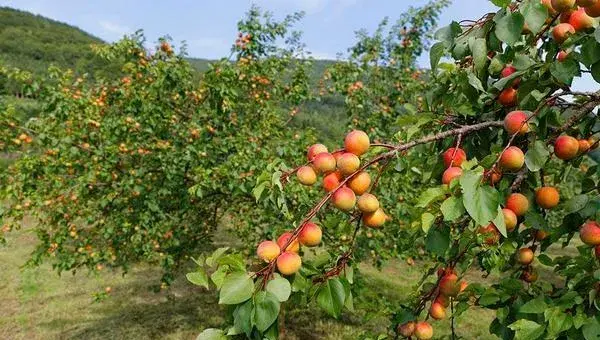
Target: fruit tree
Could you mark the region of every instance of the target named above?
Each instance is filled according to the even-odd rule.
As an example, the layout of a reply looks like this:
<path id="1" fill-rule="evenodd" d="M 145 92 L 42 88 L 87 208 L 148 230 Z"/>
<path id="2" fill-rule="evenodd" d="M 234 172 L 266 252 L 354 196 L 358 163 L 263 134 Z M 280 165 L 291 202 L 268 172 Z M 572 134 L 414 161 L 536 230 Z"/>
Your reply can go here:
<path id="1" fill-rule="evenodd" d="M 353 113 L 360 129 L 353 129 L 335 145 L 306 143 L 306 158 L 298 158 L 291 170 L 276 162 L 268 165 L 271 176 L 259 176 L 255 194 L 266 209 L 278 210 L 300 190 L 321 194 L 306 211 L 299 211 L 287 231 L 256 243 L 256 257 L 248 260 L 239 253 L 223 248 L 197 259 L 198 269 L 188 274 L 189 281 L 207 288 L 215 286 L 219 292 L 219 303 L 228 307 L 231 323 L 227 328 L 203 330 L 199 339 L 221 339 L 240 334 L 254 339 L 277 338 L 282 323 L 278 322 L 283 303 L 314 303 L 336 318 L 346 309 L 353 310 L 357 266 L 367 253 L 388 252 L 396 256 L 419 256 L 430 263 L 408 301 L 395 301 L 395 312 L 390 314 L 389 332 L 377 338 L 433 339 L 439 330 L 436 320 L 450 318 L 451 338 L 461 336 L 455 318 L 471 307 L 495 310 L 497 315 L 489 327 L 490 333 L 505 339 L 566 338 L 596 340 L 600 334 L 600 297 L 600 223 L 599 173 L 597 148 L 600 123 L 595 108 L 600 105 L 600 91 L 583 92 L 570 89 L 574 80 L 585 73 L 600 82 L 599 1 L 551 0 L 526 0 L 520 1 L 492 0 L 500 9 L 475 20 L 456 21 L 437 31 L 430 53 L 431 71 L 422 76 L 427 84 L 417 83 L 420 101 L 409 110 L 406 102 L 380 110 L 388 98 L 383 98 L 381 82 L 365 83 L 371 74 L 390 73 L 404 61 L 378 63 L 377 39 L 365 39 L 374 45 L 363 45 L 365 64 L 349 63 L 334 69 L 362 67 L 363 71 L 343 74 L 355 77 L 346 89 L 346 102 L 359 101 Z M 420 195 L 402 200 L 385 186 L 399 177 Z M 484 271 L 485 283 L 469 283 L 464 276 L 471 270 Z M 371 239 L 380 237 L 395 245 L 392 252 Z M 384 124 L 370 128 L 375 116 L 386 120 Z M 350 231 L 344 240 L 334 238 L 341 230 Z M 555 255 L 560 247 L 574 250 Z M 334 82 L 343 77 L 331 72 Z M 405 85 L 399 80 L 397 92 Z M 402 38 L 400 45 L 411 45 Z M 394 130 L 392 124 L 403 124 Z"/>

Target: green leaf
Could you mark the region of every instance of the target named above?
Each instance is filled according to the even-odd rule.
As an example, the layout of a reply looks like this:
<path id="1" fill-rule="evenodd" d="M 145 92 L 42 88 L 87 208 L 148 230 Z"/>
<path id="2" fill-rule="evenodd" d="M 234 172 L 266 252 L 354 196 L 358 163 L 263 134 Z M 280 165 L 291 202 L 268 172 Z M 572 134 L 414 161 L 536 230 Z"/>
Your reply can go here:
<path id="1" fill-rule="evenodd" d="M 467 73 L 469 84 L 474 88 L 481 92 L 485 92 L 485 90 L 479 78 L 472 72 L 468 71 Z"/>
<path id="2" fill-rule="evenodd" d="M 573 323 L 572 317 L 564 312 L 558 307 L 547 309 L 544 313 L 545 318 L 548 323 L 547 331 L 549 336 L 556 337 L 560 333 L 569 329 L 572 327 Z"/>
<path id="3" fill-rule="evenodd" d="M 426 249 L 431 252 L 439 256 L 443 256 L 447 250 L 450 244 L 450 233 L 449 228 L 434 228 L 429 230 L 426 240 Z"/>
<path id="4" fill-rule="evenodd" d="M 595 81 L 599 83 L 600 83 L 600 62 L 597 62 L 593 64 L 591 68 L 591 74 Z"/>
<path id="5" fill-rule="evenodd" d="M 501 207 L 499 205 L 497 209 L 498 212 L 496 218 L 492 221 L 495 226 L 502 236 L 507 237 L 506 224 L 505 225 L 504 215 Z"/>
<path id="6" fill-rule="evenodd" d="M 329 279 L 318 289 L 317 300 L 318 305 L 330 315 L 337 318 L 341 315 L 341 311 L 344 304 L 346 298 L 345 293 L 344 286 L 337 277 Z"/>
<path id="7" fill-rule="evenodd" d="M 426 207 L 431 203 L 434 201 L 438 200 L 445 197 L 446 191 L 446 189 L 442 187 L 437 187 L 433 188 L 430 188 L 423 192 L 421 194 L 417 202 L 417 207 L 421 207 L 422 208 Z"/>
<path id="8" fill-rule="evenodd" d="M 497 37 L 503 42 L 511 46 L 519 40 L 521 36 L 524 25 L 524 19 L 522 14 L 517 12 L 512 12 L 514 13 L 509 13 L 497 21 L 495 31 Z"/>
<path id="9" fill-rule="evenodd" d="M 524 319 L 521 319 L 508 326 L 511 330 L 515 331 L 515 339 L 518 340 L 524 339 L 525 340 L 534 340 L 539 338 L 543 334 L 545 329 L 544 325 L 541 325 L 533 321 Z"/>
<path id="10" fill-rule="evenodd" d="M 584 336 L 585 340 L 597 340 L 599 339 L 600 331 L 600 322 L 594 317 L 589 317 L 587 321 L 583 327 L 582 328 L 582 332 Z"/>
<path id="11" fill-rule="evenodd" d="M 567 58 L 565 61 L 561 62 L 557 61 L 553 62 L 550 68 L 550 72 L 556 79 L 562 83 L 569 85 L 572 83 L 574 77 L 580 75 L 579 63 L 575 60 L 571 58 Z"/>
<path id="12" fill-rule="evenodd" d="M 245 333 L 248 336 L 251 332 L 253 327 L 252 320 L 253 300 L 249 300 L 242 304 L 237 306 L 233 313 L 234 323 L 234 327 L 237 331 Z"/>
<path id="13" fill-rule="evenodd" d="M 460 183 L 463 194 L 463 203 L 466 210 L 478 225 L 486 225 L 496 217 L 498 213 L 498 209 L 500 201 L 498 192 L 492 187 L 485 185 L 482 186 L 483 169 L 477 168 L 478 169 L 464 171 L 462 176 L 460 178 Z"/>
<path id="14" fill-rule="evenodd" d="M 581 194 L 573 197 L 566 202 L 564 206 L 565 214 L 568 214 L 580 211 L 581 210 L 586 207 L 586 206 L 589 201 L 589 197 L 585 194 Z"/>
<path id="15" fill-rule="evenodd" d="M 520 307 L 519 310 L 520 313 L 537 314 L 542 314 L 546 310 L 547 306 L 542 296 L 538 296 L 538 297 L 529 301 Z"/>
<path id="16" fill-rule="evenodd" d="M 431 69 L 434 74 L 441 58 L 444 54 L 445 48 L 445 44 L 442 42 L 438 42 L 431 46 L 430 53 L 430 61 Z"/>
<path id="17" fill-rule="evenodd" d="M 511 0 L 490 0 L 493 4 L 499 7 L 505 8 L 506 7 L 511 3 Z"/>
<path id="18" fill-rule="evenodd" d="M 465 213 L 465 209 L 461 197 L 451 196 L 444 201 L 441 205 L 440 209 L 444 217 L 444 221 L 455 221 Z"/>
<path id="19" fill-rule="evenodd" d="M 422 230 L 426 233 L 428 232 L 430 228 L 433 224 L 435 220 L 435 216 L 432 214 L 428 212 L 426 212 L 421 215 Z"/>
<path id="20" fill-rule="evenodd" d="M 534 60 L 528 56 L 523 54 L 516 54 L 514 57 L 512 65 L 518 70 L 525 70 L 529 68 L 535 64 Z"/>
<path id="21" fill-rule="evenodd" d="M 217 270 L 210 275 L 211 279 L 218 289 L 220 289 L 222 285 L 228 270 L 228 266 L 219 266 Z"/>
<path id="22" fill-rule="evenodd" d="M 543 168 L 548 159 L 550 154 L 547 148 L 545 143 L 541 141 L 535 141 L 535 143 L 530 147 L 526 153 L 525 158 L 525 162 L 527 167 L 530 171 L 534 172 L 538 171 Z"/>
<path id="23" fill-rule="evenodd" d="M 581 60 L 583 64 L 589 67 L 600 60 L 600 44 L 594 39 L 588 39 L 581 47 Z"/>
<path id="24" fill-rule="evenodd" d="M 254 288 L 253 280 L 251 278 L 246 272 L 233 272 L 226 276 L 221 287 L 219 298 L 219 304 L 239 304 L 251 298 Z"/>
<path id="25" fill-rule="evenodd" d="M 265 291 L 259 291 L 254 298 L 254 307 L 252 313 L 254 324 L 259 331 L 263 332 L 269 328 L 277 319 L 279 314 L 280 308 L 280 303 L 277 297 L 273 294 L 269 292 Z"/>
<path id="26" fill-rule="evenodd" d="M 436 31 L 434 35 L 435 39 L 443 43 L 448 48 L 453 45 L 455 39 L 462 31 L 460 24 L 454 21 L 450 25 L 443 27 Z"/>
<path id="27" fill-rule="evenodd" d="M 209 328 L 210 329 L 206 329 L 201 333 L 197 336 L 196 340 L 227 340 L 227 335 L 226 337 L 223 331 L 224 330 L 219 329 Z"/>
<path id="28" fill-rule="evenodd" d="M 217 260 L 230 248 L 226 247 L 223 247 L 215 250 L 210 257 L 207 258 L 205 262 L 207 266 L 212 267 L 213 267 L 217 264 Z"/>
<path id="29" fill-rule="evenodd" d="M 548 16 L 548 10 L 540 1 L 534 0 L 527 0 L 520 5 L 520 10 L 524 17 L 525 21 L 530 31 L 535 34 L 541 30 L 545 23 Z"/>
<path id="30" fill-rule="evenodd" d="M 488 61 L 488 53 L 487 49 L 486 40 L 482 38 L 478 38 L 472 40 L 470 44 L 470 48 L 472 53 L 475 69 L 477 74 L 481 76 L 487 65 Z"/>
<path id="31" fill-rule="evenodd" d="M 288 280 L 278 275 L 277 277 L 269 281 L 266 287 L 266 290 L 276 296 L 281 303 L 287 301 L 291 293 L 291 285 Z"/>
<path id="32" fill-rule="evenodd" d="M 186 278 L 192 283 L 196 285 L 205 287 L 207 289 L 209 288 L 209 284 L 208 277 L 206 273 L 203 268 L 197 268 L 199 269 L 195 272 L 189 273 L 186 274 Z"/>

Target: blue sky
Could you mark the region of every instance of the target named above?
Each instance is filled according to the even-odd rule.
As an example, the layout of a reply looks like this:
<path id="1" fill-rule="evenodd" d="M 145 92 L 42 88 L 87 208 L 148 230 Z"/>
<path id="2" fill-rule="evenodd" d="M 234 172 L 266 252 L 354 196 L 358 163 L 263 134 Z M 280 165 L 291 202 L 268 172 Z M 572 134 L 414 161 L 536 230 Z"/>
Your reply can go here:
<path id="1" fill-rule="evenodd" d="M 292 12 L 301 10 L 306 12 L 306 16 L 297 27 L 304 32 L 303 40 L 316 58 L 335 59 L 336 53 L 344 51 L 354 43 L 354 32 L 362 28 L 373 31 L 384 16 L 389 16 L 392 20 L 409 7 L 423 5 L 428 0 L 257 0 L 253 1 L 233 0 L 173 0 L 163 1 L 119 0 L 88 1 L 66 0 L 0 0 L 0 5 L 26 10 L 38 14 L 76 26 L 107 41 L 114 41 L 139 29 L 143 29 L 149 41 L 155 41 L 160 37 L 168 34 L 177 43 L 185 40 L 188 45 L 188 54 L 193 57 L 214 59 L 228 55 L 231 44 L 235 39 L 236 31 L 235 25 L 252 3 L 256 4 L 275 13 L 278 18 Z M 453 20 L 475 19 L 490 11 L 495 11 L 495 7 L 488 0 L 454 0 L 451 6 L 444 11 L 440 19 L 440 26 L 446 25 Z M 588 78 L 577 82 L 577 88 L 590 90 L 598 87 L 596 83 Z M 424 55 L 419 60 L 420 65 L 429 66 L 428 56 Z"/>

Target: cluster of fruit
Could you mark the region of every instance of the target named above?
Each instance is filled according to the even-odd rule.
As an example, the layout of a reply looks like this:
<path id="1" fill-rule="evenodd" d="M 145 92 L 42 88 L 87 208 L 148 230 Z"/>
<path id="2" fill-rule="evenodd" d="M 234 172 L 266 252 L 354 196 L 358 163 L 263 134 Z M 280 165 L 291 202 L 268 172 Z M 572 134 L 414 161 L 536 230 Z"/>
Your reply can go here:
<path id="1" fill-rule="evenodd" d="M 346 212 L 350 211 L 357 207 L 361 215 L 361 222 L 368 227 L 379 228 L 385 223 L 387 216 L 382 209 L 376 196 L 368 192 L 371 186 L 371 176 L 365 171 L 361 169 L 361 161 L 359 157 L 365 153 L 370 148 L 370 141 L 368 136 L 364 131 L 354 130 L 345 136 L 344 149 L 330 153 L 325 145 L 316 144 L 309 147 L 307 152 L 308 164 L 300 167 L 295 171 L 299 182 L 304 185 L 311 186 L 317 182 L 318 174 L 323 174 L 322 184 L 324 189 L 331 197 L 331 202 L 336 208 Z M 319 245 L 322 235 L 322 229 L 316 224 L 310 221 L 305 223 L 296 231 L 283 233 L 276 242 L 267 240 L 260 243 L 257 250 L 257 256 L 266 262 L 270 262 L 276 259 L 277 270 L 284 275 L 291 275 L 297 272 L 301 266 L 301 259 L 298 253 L 301 245 L 310 247 Z"/>

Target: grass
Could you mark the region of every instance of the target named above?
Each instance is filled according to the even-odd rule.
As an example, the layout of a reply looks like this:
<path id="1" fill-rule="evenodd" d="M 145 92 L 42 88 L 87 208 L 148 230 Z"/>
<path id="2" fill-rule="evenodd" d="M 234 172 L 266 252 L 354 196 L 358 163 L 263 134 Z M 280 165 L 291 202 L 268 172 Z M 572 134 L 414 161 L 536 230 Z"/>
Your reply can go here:
<path id="1" fill-rule="evenodd" d="M 8 235 L 8 246 L 0 248 L 0 272 L 4 278 L 0 283 L 0 339 L 193 339 L 204 328 L 221 326 L 225 321 L 222 307 L 218 307 L 215 292 L 207 292 L 188 283 L 181 274 L 170 289 L 156 293 L 154 289 L 161 275 L 158 269 L 145 266 L 136 266 L 125 276 L 115 272 L 104 272 L 99 275 L 87 275 L 81 272 L 74 276 L 67 272 L 59 277 L 48 264 L 35 268 L 22 268 L 36 241 L 35 236 L 25 229 Z M 356 312 L 347 312 L 338 320 L 330 318 L 314 306 L 300 306 L 291 308 L 287 303 L 284 316 L 286 327 L 283 333 L 285 339 L 354 339 L 365 332 L 372 334 L 385 333 L 389 322 L 386 313 L 410 294 L 413 283 L 420 277 L 422 268 L 418 265 L 410 266 L 395 260 L 380 271 L 367 264 L 360 267 L 365 290 L 355 302 Z M 489 310 L 473 309 L 458 318 L 460 334 L 467 338 L 490 339 L 487 328 L 494 315 Z M 109 299 L 94 304 L 92 294 L 109 286 L 112 290 Z M 448 321 L 435 324 L 436 335 L 448 335 Z M 479 280 L 474 273 L 469 280 Z"/>

